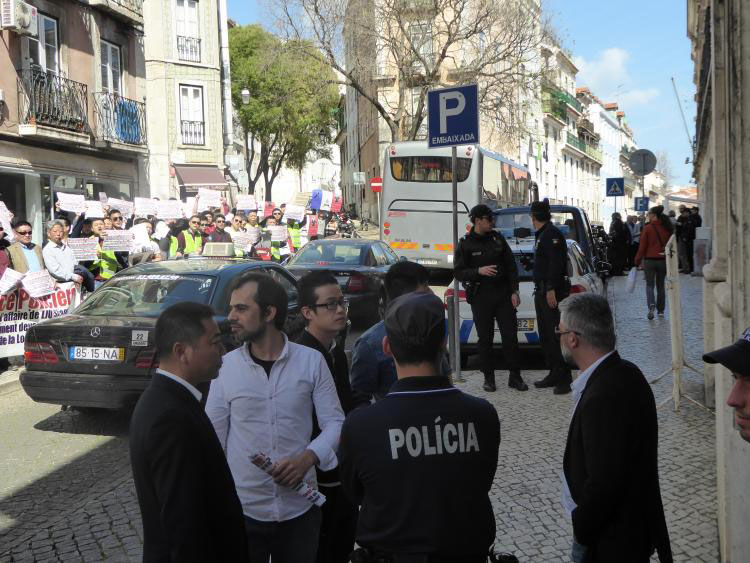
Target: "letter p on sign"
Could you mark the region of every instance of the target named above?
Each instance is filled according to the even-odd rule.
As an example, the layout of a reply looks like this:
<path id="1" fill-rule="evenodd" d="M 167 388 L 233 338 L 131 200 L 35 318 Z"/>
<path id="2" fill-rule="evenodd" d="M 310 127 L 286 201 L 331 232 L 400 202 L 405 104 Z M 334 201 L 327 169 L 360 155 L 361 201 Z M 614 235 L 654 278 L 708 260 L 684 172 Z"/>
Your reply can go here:
<path id="1" fill-rule="evenodd" d="M 451 91 L 439 94 L 440 114 L 440 134 L 445 135 L 447 132 L 447 118 L 451 116 L 456 116 L 462 113 L 466 106 L 466 101 L 464 95 L 457 91 Z M 456 103 L 455 107 L 448 109 L 448 102 L 455 99 Z"/>

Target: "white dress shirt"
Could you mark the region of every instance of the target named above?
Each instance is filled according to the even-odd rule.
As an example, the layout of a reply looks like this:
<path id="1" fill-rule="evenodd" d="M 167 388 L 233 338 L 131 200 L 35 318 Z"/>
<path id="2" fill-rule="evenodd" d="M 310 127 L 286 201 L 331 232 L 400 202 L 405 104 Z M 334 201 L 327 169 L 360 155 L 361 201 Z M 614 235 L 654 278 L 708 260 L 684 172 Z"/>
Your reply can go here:
<path id="1" fill-rule="evenodd" d="M 285 335 L 284 348 L 267 376 L 265 369 L 254 362 L 245 345 L 225 355 L 218 378 L 212 382 L 206 405 L 206 411 L 224 448 L 245 515 L 260 521 L 286 521 L 307 512 L 313 505 L 290 488 L 277 485 L 271 477 L 250 462 L 250 456 L 258 452 L 266 453 L 274 461 L 298 455 L 308 448 L 317 455 L 321 470 L 330 470 L 338 465 L 337 452 L 344 417 L 331 374 L 322 355 L 316 350 L 289 342 Z M 321 434 L 311 441 L 313 413 L 317 416 Z M 316 471 L 311 467 L 303 479 L 316 487 Z"/>
<path id="2" fill-rule="evenodd" d="M 585 370 L 575 379 L 571 385 L 573 406 L 571 412 L 571 421 L 590 377 L 604 360 L 614 353 L 614 349 L 598 359 Z M 560 471 L 561 479 L 561 501 L 567 515 L 571 519 L 573 511 L 577 506 L 572 497 L 568 483 L 564 473 L 564 468 Z"/>
<path id="3" fill-rule="evenodd" d="M 191 384 L 185 380 L 165 370 L 158 368 L 156 372 L 180 384 L 186 388 L 195 397 L 198 402 L 200 402 L 202 397 L 202 393 L 195 387 Z"/>
<path id="4" fill-rule="evenodd" d="M 73 251 L 68 245 L 61 241 L 59 245 L 50 240 L 43 248 L 42 252 L 46 268 L 53 277 L 59 281 L 71 281 L 74 274 L 74 268 L 78 263 Z"/>

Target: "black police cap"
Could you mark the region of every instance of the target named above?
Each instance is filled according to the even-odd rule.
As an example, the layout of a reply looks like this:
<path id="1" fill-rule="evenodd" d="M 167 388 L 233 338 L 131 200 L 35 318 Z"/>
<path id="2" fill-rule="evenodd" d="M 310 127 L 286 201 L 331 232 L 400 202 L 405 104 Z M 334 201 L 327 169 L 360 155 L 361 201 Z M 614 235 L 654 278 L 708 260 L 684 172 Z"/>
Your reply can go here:
<path id="1" fill-rule="evenodd" d="M 549 201 L 546 197 L 543 201 L 535 201 L 531 203 L 530 210 L 532 214 L 534 214 L 545 217 L 548 219 L 551 217 Z"/>
<path id="2" fill-rule="evenodd" d="M 473 207 L 470 211 L 469 215 L 471 222 L 481 217 L 492 217 L 492 211 L 486 204 L 480 204 Z"/>
<path id="3" fill-rule="evenodd" d="M 750 376 L 750 328 L 747 328 L 739 340 L 728 346 L 708 353 L 703 356 L 704 362 L 712 364 L 719 363 L 731 371 L 743 376 Z"/>
<path id="4" fill-rule="evenodd" d="M 442 338 L 445 334 L 445 310 L 442 302 L 437 296 L 430 292 L 412 292 L 401 296 L 393 300 L 388 308 L 385 319 L 385 325 L 386 333 L 389 339 L 405 345 L 420 346 L 433 342 L 438 336 Z"/>

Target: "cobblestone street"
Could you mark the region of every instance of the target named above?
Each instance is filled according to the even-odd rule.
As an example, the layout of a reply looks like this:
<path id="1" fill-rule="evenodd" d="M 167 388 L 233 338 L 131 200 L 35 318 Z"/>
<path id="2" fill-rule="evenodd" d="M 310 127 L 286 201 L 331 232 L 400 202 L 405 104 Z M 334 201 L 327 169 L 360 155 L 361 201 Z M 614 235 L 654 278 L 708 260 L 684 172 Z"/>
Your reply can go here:
<path id="1" fill-rule="evenodd" d="M 1 395 L 0 471 L 0 561 L 140 561 L 142 532 L 130 471 L 127 447 L 127 413 L 83 413 L 31 402 L 19 388 Z M 497 549 L 515 553 L 522 562 L 569 561 L 571 526 L 562 513 L 559 498 L 559 474 L 571 407 L 570 396 L 554 396 L 550 390 L 531 390 L 522 394 L 505 388 L 506 372 L 498 372 L 499 392 L 490 395 L 482 391 L 479 372 L 468 372 L 460 388 L 491 400 L 500 414 L 502 429 L 499 465 L 492 494 L 497 520 Z M 675 561 L 715 561 L 719 558 L 716 519 L 714 424 L 713 415 L 685 400 L 676 414 L 669 403 L 658 411 L 661 485 Z M 650 380 L 670 366 L 669 317 L 647 322 L 643 282 L 632 295 L 624 292 L 624 276 L 610 282 L 610 296 L 614 295 L 620 354 L 639 365 Z M 687 361 L 702 369 L 701 278 L 681 277 Z M 702 379 L 694 374 L 684 373 L 686 392 L 702 402 Z M 657 404 L 671 395 L 671 378 L 665 377 L 653 386 Z M 524 371 L 528 384 L 544 375 L 543 371 Z"/>

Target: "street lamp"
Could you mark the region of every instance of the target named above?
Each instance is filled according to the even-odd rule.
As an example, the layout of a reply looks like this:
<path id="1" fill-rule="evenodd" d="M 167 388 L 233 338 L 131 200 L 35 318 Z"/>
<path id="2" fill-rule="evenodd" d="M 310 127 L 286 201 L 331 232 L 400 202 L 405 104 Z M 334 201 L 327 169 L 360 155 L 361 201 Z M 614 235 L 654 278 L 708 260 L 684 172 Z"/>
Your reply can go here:
<path id="1" fill-rule="evenodd" d="M 243 105 L 248 105 L 250 100 L 250 92 L 248 88 L 243 88 L 241 92 L 241 97 Z"/>

